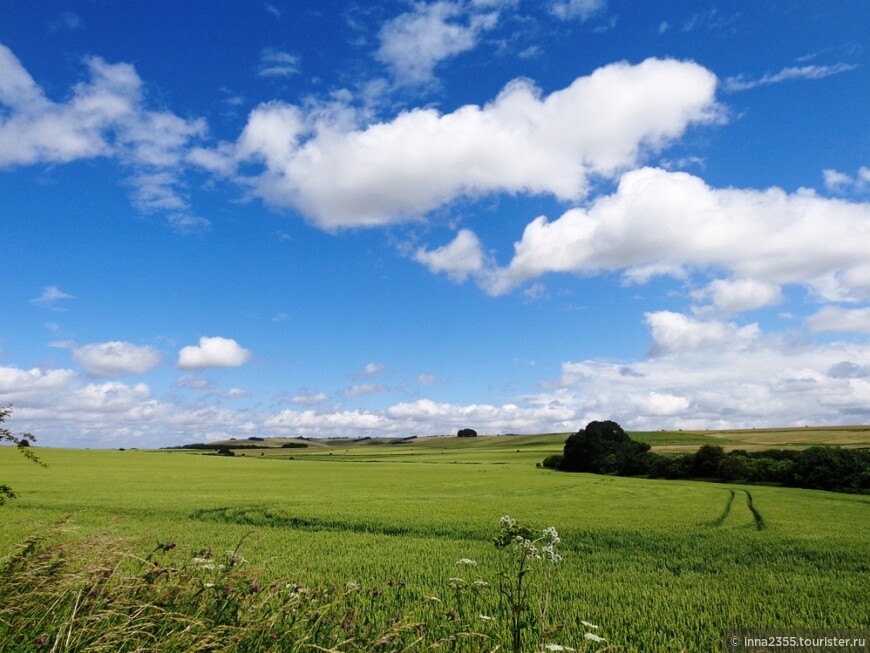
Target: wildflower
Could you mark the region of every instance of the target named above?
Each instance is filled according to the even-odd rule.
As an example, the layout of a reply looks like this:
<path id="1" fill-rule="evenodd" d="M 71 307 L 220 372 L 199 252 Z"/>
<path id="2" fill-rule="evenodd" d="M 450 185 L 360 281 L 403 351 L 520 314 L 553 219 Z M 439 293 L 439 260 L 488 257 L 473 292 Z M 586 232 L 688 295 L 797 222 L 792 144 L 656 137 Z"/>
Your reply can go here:
<path id="1" fill-rule="evenodd" d="M 42 637 L 37 638 L 36 643 L 38 645 L 42 645 L 46 643 L 46 637 L 44 636 L 40 636 Z"/>
<path id="2" fill-rule="evenodd" d="M 171 541 L 166 544 L 162 546 L 163 551 L 167 552 L 175 548 L 177 544 L 173 541 Z"/>
<path id="3" fill-rule="evenodd" d="M 250 584 L 250 589 L 251 593 L 258 593 L 262 590 L 258 583 L 254 582 Z"/>
<path id="4" fill-rule="evenodd" d="M 514 519 L 509 516 L 505 515 L 500 518 L 500 524 L 507 529 L 511 529 L 515 528 L 517 523 Z"/>
<path id="5" fill-rule="evenodd" d="M 599 636 L 592 633 L 587 632 L 586 634 L 585 632 L 585 639 L 595 642 L 599 642 L 598 643 L 606 641 L 605 638 Z"/>
<path id="6" fill-rule="evenodd" d="M 477 562 L 474 560 L 467 558 L 462 558 L 455 563 L 458 565 L 467 566 L 474 567 L 472 566 L 477 566 Z"/>
<path id="7" fill-rule="evenodd" d="M 427 596 L 423 598 L 427 601 L 441 603 L 443 602 L 438 597 L 434 596 Z"/>
<path id="8" fill-rule="evenodd" d="M 458 588 L 463 587 L 467 584 L 465 580 L 461 578 L 456 577 L 452 577 L 448 579 L 452 586 Z"/>
<path id="9" fill-rule="evenodd" d="M 571 652 L 576 650 L 576 649 L 558 644 L 553 643 L 549 643 L 542 646 L 545 651 L 561 652 L 564 651 Z"/>
<path id="10" fill-rule="evenodd" d="M 476 579 L 473 584 L 476 588 L 480 589 L 485 588 L 489 586 L 489 583 L 481 579 Z"/>
<path id="11" fill-rule="evenodd" d="M 225 588 L 224 592 L 226 596 L 229 596 L 233 591 L 233 590 L 232 586 L 228 585 Z"/>
<path id="12" fill-rule="evenodd" d="M 600 627 L 597 625 L 593 624 L 586 621 L 581 620 L 581 624 L 587 628 L 597 629 Z"/>
<path id="13" fill-rule="evenodd" d="M 345 586 L 348 591 L 355 591 L 360 589 L 360 585 L 356 582 L 348 581 Z"/>
<path id="14" fill-rule="evenodd" d="M 480 619 L 485 622 L 493 622 L 494 618 L 490 616 L 482 614 L 479 614 L 479 619 Z"/>
<path id="15" fill-rule="evenodd" d="M 548 539 L 553 545 L 558 544 L 561 540 L 555 527 L 551 526 L 543 530 L 543 535 L 544 539 Z"/>

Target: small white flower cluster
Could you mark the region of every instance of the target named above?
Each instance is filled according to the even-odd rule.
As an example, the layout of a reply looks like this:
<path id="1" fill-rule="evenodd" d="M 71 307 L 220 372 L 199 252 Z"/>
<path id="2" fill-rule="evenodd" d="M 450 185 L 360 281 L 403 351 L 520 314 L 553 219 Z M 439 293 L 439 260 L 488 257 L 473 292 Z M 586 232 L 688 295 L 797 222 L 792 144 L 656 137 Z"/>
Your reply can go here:
<path id="1" fill-rule="evenodd" d="M 457 565 L 466 566 L 472 567 L 477 566 L 477 562 L 474 560 L 467 558 L 462 558 L 456 562 Z"/>
<path id="2" fill-rule="evenodd" d="M 517 525 L 516 520 L 507 515 L 500 517 L 500 524 L 504 527 L 509 530 L 513 530 Z"/>

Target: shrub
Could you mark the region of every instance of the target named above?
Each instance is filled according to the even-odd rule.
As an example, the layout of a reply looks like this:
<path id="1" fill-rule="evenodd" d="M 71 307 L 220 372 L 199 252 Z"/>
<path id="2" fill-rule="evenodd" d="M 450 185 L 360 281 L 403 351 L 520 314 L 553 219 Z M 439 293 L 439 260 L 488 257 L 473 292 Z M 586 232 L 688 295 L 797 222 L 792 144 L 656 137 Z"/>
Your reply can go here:
<path id="1" fill-rule="evenodd" d="M 559 454 L 555 454 L 545 458 L 542 463 L 542 467 L 552 469 L 557 469 L 561 468 L 563 460 L 563 455 Z"/>
<path id="2" fill-rule="evenodd" d="M 478 434 L 474 429 L 466 428 L 458 430 L 457 437 L 476 437 Z"/>

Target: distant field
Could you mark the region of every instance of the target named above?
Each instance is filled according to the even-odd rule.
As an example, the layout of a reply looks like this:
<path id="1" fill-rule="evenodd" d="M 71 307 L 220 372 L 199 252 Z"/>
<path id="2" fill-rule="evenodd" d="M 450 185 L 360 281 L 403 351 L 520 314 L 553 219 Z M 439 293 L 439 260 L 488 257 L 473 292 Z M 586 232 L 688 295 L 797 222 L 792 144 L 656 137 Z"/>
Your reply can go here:
<path id="1" fill-rule="evenodd" d="M 467 557 L 478 561 L 474 575 L 492 581 L 496 572 L 491 540 L 501 515 L 508 514 L 538 528 L 554 525 L 562 535 L 565 558 L 551 614 L 563 627 L 556 641 L 583 650 L 581 619 L 598 624 L 609 643 L 621 651 L 719 651 L 724 627 L 867 627 L 870 610 L 870 497 L 785 488 L 607 477 L 555 472 L 534 467 L 547 454 L 559 452 L 567 434 L 467 438 L 421 438 L 400 444 L 372 441 L 308 441 L 305 449 L 280 449 L 281 441 L 231 443 L 272 445 L 226 457 L 181 451 L 122 451 L 38 450 L 49 468 L 35 468 L 9 447 L 0 447 L 0 482 L 9 483 L 21 496 L 0 508 L 0 551 L 11 551 L 39 526 L 70 515 L 79 534 L 110 532 L 141 537 L 145 550 L 158 541 L 176 541 L 180 551 L 192 553 L 208 546 L 219 552 L 233 547 L 248 532 L 241 553 L 253 564 L 264 566 L 270 576 L 309 584 L 357 582 L 364 588 L 382 587 L 391 579 L 402 580 L 411 596 L 450 596 L 450 578 L 460 574 L 455 561 Z M 745 449 L 748 445 L 803 446 L 824 441 L 859 446 L 869 441 L 867 428 L 632 434 L 658 447 L 693 447 L 713 441 Z"/>
<path id="2" fill-rule="evenodd" d="M 248 455 L 306 456 L 319 455 L 366 457 L 379 460 L 388 457 L 395 460 L 405 457 L 409 460 L 421 461 L 421 457 L 451 455 L 463 458 L 468 454 L 477 460 L 483 454 L 500 455 L 516 453 L 525 458 L 537 460 L 554 453 L 561 453 L 565 441 L 571 433 L 533 435 L 482 435 L 472 438 L 460 438 L 449 436 L 438 436 L 415 438 L 384 438 L 304 440 L 272 438 L 261 441 L 229 440 L 211 443 L 231 447 L 255 447 L 239 452 Z M 630 432 L 631 438 L 651 444 L 654 451 L 691 452 L 706 444 L 721 445 L 727 450 L 737 449 L 756 450 L 770 448 L 804 448 L 820 444 L 847 447 L 870 447 L 870 426 L 840 426 L 832 427 L 777 428 L 711 431 L 668 431 Z M 281 448 L 290 443 L 304 446 L 302 448 Z"/>

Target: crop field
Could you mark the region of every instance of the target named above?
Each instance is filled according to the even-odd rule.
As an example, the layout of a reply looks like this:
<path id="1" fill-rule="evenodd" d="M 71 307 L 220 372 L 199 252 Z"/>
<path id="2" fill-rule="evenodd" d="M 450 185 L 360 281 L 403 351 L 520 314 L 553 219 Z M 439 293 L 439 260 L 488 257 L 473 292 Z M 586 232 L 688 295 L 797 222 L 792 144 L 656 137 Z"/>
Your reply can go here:
<path id="1" fill-rule="evenodd" d="M 407 601 L 437 600 L 444 605 L 464 607 L 470 620 L 496 613 L 495 580 L 500 569 L 493 538 L 505 514 L 537 530 L 552 526 L 560 532 L 562 561 L 556 569 L 548 611 L 551 641 L 580 650 L 655 651 L 721 651 L 722 629 L 740 627 L 867 628 L 870 597 L 870 497 L 787 488 L 625 478 L 555 472 L 534 466 L 548 454 L 559 452 L 565 435 L 423 439 L 391 444 L 384 440 L 307 442 L 308 447 L 282 448 L 275 442 L 255 443 L 263 448 L 240 450 L 232 457 L 185 451 L 37 450 L 48 467 L 37 468 L 8 447 L 0 448 L 2 477 L 20 496 L 0 508 L 0 554 L 18 550 L 28 535 L 64 518 L 74 530 L 66 538 L 131 536 L 144 551 L 171 540 L 175 556 L 191 558 L 206 547 L 218 552 L 237 549 L 262 583 L 280 581 L 312 586 L 353 583 L 371 611 L 396 609 L 379 592 L 400 583 Z M 698 445 L 717 437 L 709 433 L 648 434 L 655 447 Z M 825 441 L 826 431 L 804 430 L 776 435 L 784 445 Z M 456 579 L 487 581 L 475 595 L 459 596 Z M 603 644 L 584 639 L 584 621 L 594 624 Z M 717 440 L 737 443 L 760 434 L 731 432 Z M 867 438 L 864 431 L 831 436 Z M 456 564 L 463 558 L 477 562 L 472 568 Z"/>

